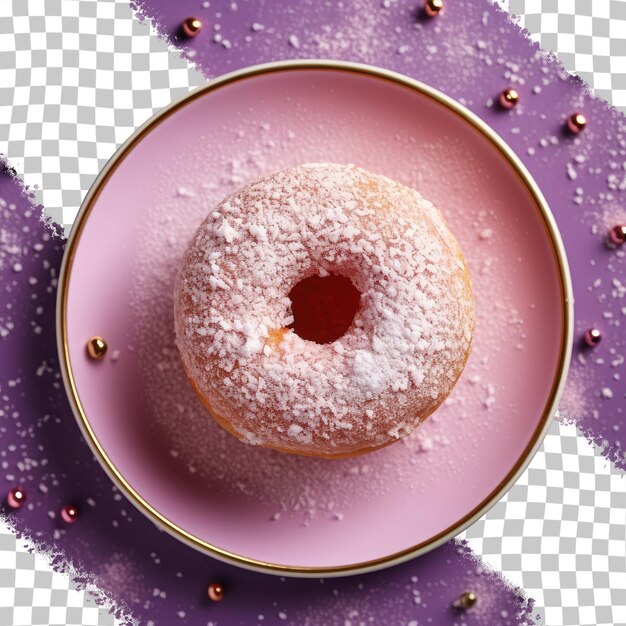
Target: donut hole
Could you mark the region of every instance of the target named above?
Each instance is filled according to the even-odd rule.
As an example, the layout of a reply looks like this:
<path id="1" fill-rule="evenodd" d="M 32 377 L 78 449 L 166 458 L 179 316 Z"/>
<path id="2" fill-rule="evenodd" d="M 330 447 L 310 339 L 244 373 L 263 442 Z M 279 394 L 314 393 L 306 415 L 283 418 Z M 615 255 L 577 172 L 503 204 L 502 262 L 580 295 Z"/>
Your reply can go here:
<path id="1" fill-rule="evenodd" d="M 294 286 L 289 294 L 294 322 L 289 326 L 300 338 L 320 344 L 332 343 L 344 335 L 353 322 L 360 305 L 360 298 L 361 294 L 348 277 L 338 274 L 331 273 L 326 276 L 313 275 L 303 279 Z"/>

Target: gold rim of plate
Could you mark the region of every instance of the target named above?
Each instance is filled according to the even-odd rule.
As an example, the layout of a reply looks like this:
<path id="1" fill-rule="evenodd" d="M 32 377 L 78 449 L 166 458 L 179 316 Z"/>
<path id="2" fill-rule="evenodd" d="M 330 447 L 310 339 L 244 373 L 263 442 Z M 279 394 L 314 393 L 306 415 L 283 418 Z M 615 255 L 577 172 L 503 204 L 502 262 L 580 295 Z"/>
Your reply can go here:
<path id="1" fill-rule="evenodd" d="M 274 574 L 306 577 L 351 575 L 382 569 L 411 559 L 434 549 L 460 533 L 483 515 L 509 490 L 527 466 L 545 437 L 562 392 L 571 355 L 573 324 L 573 293 L 565 250 L 553 216 L 542 193 L 521 161 L 508 145 L 480 118 L 460 104 L 433 88 L 399 73 L 368 65 L 341 61 L 297 60 L 267 63 L 229 73 L 193 90 L 169 105 L 137 129 L 109 160 L 94 182 L 85 198 L 72 228 L 62 263 L 57 301 L 57 342 L 63 379 L 74 414 L 96 457 L 115 483 L 140 510 L 157 524 L 185 543 L 218 559 L 249 569 Z M 319 69 L 361 74 L 392 82 L 425 95 L 462 118 L 488 139 L 517 174 L 529 193 L 545 226 L 559 271 L 562 301 L 562 332 L 559 358 L 548 400 L 533 436 L 515 465 L 495 489 L 481 503 L 455 524 L 425 542 L 378 559 L 339 566 L 323 567 L 292 566 L 265 562 L 243 556 L 211 544 L 179 527 L 156 510 L 131 486 L 110 459 L 96 436 L 82 405 L 74 379 L 67 339 L 67 293 L 76 248 L 92 208 L 109 178 L 136 144 L 156 126 L 192 101 L 229 84 L 258 75 L 286 71 Z"/>

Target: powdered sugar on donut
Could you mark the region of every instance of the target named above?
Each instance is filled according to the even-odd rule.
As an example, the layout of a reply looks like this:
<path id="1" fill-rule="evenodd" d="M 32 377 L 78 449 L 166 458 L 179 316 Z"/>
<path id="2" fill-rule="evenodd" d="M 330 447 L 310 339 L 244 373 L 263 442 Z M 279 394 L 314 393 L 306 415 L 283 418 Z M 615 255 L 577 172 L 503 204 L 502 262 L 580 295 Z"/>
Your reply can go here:
<path id="1" fill-rule="evenodd" d="M 183 260 L 176 287 L 175 310 L 177 340 L 186 370 L 203 398 L 219 418 L 230 425 L 244 441 L 299 452 L 324 455 L 338 455 L 378 447 L 408 434 L 446 398 L 465 365 L 473 333 L 474 307 L 467 270 L 458 246 L 437 209 L 412 189 L 356 167 L 331 164 L 313 164 L 282 170 L 245 186 L 215 208 L 199 228 Z M 361 306 L 350 329 L 334 343 L 322 345 L 302 339 L 287 327 L 293 321 L 288 294 L 296 283 L 313 274 L 337 273 L 349 277 L 361 293 Z"/>

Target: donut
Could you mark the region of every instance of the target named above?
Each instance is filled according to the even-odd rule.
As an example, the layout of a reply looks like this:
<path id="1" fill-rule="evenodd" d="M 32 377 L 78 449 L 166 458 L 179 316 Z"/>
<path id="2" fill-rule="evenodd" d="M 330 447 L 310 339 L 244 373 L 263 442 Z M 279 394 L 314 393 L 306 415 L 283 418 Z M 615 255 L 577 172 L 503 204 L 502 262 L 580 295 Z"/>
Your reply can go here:
<path id="1" fill-rule="evenodd" d="M 217 422 L 243 442 L 297 454 L 331 458 L 351 456 L 379 449 L 408 435 L 446 399 L 463 370 L 470 351 L 474 327 L 474 302 L 468 270 L 458 244 L 438 210 L 413 189 L 350 164 L 303 164 L 276 172 L 241 187 L 212 211 L 197 230 L 182 259 L 175 286 L 174 305 L 176 339 L 185 371 L 197 395 Z"/>

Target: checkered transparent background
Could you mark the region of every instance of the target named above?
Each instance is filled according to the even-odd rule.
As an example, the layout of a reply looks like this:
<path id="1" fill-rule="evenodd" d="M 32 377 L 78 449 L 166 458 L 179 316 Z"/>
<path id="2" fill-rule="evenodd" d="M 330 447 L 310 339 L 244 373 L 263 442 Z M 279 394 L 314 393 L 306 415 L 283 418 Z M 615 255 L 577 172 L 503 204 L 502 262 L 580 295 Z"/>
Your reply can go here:
<path id="1" fill-rule="evenodd" d="M 135 19 L 127 0 L 0 0 L 0 151 L 22 175 L 27 186 L 37 189 L 36 196 L 53 220 L 68 226 L 73 222 L 84 194 L 115 149 L 141 124 L 174 99 L 207 80 L 151 30 L 150 24 Z"/>
<path id="2" fill-rule="evenodd" d="M 47 558 L 43 555 L 27 551 L 27 544 L 16 539 L 9 529 L 0 522 L 0 626 L 33 626 L 38 625 L 61 626 L 71 625 L 94 626 L 108 626 L 115 623 L 113 616 L 105 608 L 99 608 L 89 595 L 75 589 L 68 576 L 61 575 L 52 571 Z"/>
<path id="3" fill-rule="evenodd" d="M 590 85 L 595 93 L 626 112 L 626 0 L 499 0 L 498 4 L 520 18 L 520 24 L 530 31 L 532 38 L 540 43 L 543 49 L 557 52 L 559 58 L 568 70 L 576 73 Z"/>
<path id="4" fill-rule="evenodd" d="M 575 426 L 560 424 L 555 420 L 541 449 L 521 478 L 501 501 L 464 533 L 471 547 L 489 564 L 536 599 L 544 624 L 551 626 L 608 624 L 617 626 L 626 624 L 626 482 L 624 474 L 603 457 L 600 452 L 579 434 Z"/>
<path id="5" fill-rule="evenodd" d="M 72 223 L 85 192 L 108 158 L 136 127 L 169 102 L 206 79 L 152 31 L 150 25 L 135 18 L 126 0 L 0 0 L 0 143 L 0 153 L 7 155 L 28 186 L 38 188 L 38 199 L 54 219 L 68 226 Z M 534 597 L 547 625 L 626 624 L 626 482 L 623 476 L 571 427 L 555 423 L 540 452 L 508 495 L 464 534 L 472 547 L 484 560 Z M 556 50 L 568 69 L 577 71 L 601 96 L 626 110 L 626 0 L 497 0 L 499 4 L 515 13 L 546 49 Z M 114 624 L 114 620 L 85 593 L 74 589 L 66 576 L 52 572 L 44 556 L 32 554 L 0 522 L 0 624 Z"/>

